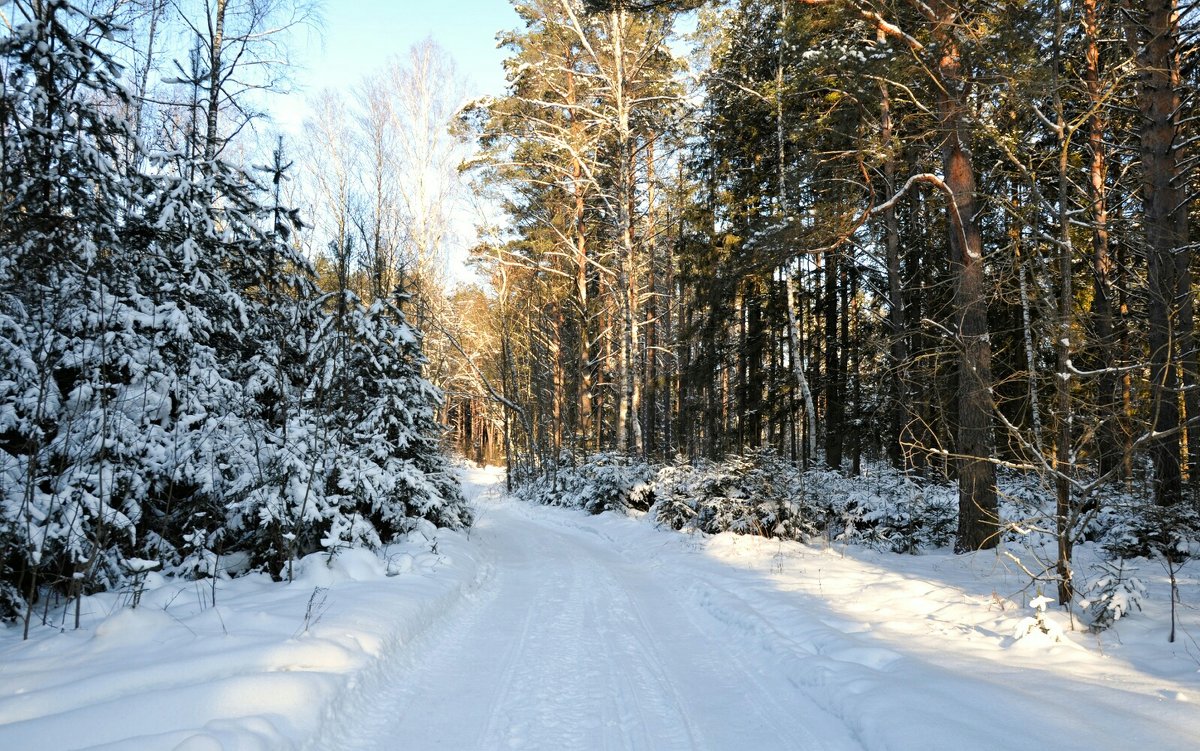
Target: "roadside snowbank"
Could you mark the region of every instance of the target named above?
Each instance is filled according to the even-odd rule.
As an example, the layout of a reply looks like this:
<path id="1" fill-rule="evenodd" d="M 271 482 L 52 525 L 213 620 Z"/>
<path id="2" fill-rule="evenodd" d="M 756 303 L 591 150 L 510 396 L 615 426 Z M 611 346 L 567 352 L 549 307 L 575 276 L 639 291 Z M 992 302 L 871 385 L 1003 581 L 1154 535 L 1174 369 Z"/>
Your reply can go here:
<path id="1" fill-rule="evenodd" d="M 65 615 L 67 629 L 36 627 L 27 643 L 16 626 L 0 632 L 0 748 L 14 750 L 95 747 L 117 749 L 176 748 L 189 750 L 293 748 L 312 736 L 326 719 L 388 677 L 388 663 L 404 646 L 433 625 L 489 574 L 478 550 L 462 533 L 426 530 L 377 554 L 350 550 L 331 560 L 319 553 L 302 560 L 291 583 L 279 584 L 260 574 L 217 583 L 215 607 L 210 581 L 182 582 L 151 573 L 137 609 L 128 608 L 128 593 L 106 593 L 83 600 L 80 630 L 73 630 L 73 613 Z M 468 494 L 494 482 L 483 471 L 469 478 Z"/>

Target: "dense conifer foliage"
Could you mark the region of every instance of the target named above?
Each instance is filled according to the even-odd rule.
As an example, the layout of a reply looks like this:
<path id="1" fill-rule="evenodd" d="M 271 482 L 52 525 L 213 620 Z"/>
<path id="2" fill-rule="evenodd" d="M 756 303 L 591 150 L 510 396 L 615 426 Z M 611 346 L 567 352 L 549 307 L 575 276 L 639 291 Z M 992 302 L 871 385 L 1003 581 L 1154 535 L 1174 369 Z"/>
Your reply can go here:
<path id="1" fill-rule="evenodd" d="M 222 158 L 198 127 L 176 148 L 152 151 L 142 144 L 129 114 L 135 111 L 112 55 L 113 22 L 64 0 L 18 0 L 10 34 L 0 41 L 4 82 L 0 95 L 0 618 L 32 620 L 35 604 L 117 586 L 151 567 L 202 578 L 251 568 L 289 577 L 291 560 L 315 551 L 379 545 L 421 520 L 460 528 L 471 520 L 441 451 L 435 410 L 442 397 L 422 375 L 421 335 L 407 322 L 400 293 L 365 304 L 345 289 L 321 292 L 309 263 L 290 240 L 300 228 L 297 218 L 254 174 Z M 269 174 L 277 186 L 286 169 L 280 153 Z"/>

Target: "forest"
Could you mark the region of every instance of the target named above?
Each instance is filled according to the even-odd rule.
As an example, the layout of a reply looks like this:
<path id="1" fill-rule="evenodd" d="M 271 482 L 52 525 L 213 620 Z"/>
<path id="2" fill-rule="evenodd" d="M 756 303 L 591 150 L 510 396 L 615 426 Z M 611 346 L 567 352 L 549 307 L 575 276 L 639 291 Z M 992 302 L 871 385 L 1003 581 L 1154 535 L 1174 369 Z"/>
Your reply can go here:
<path id="1" fill-rule="evenodd" d="M 1200 357 L 1195 340 L 1193 262 L 1197 68 L 1195 7 L 1168 0 L 971 3 L 946 0 L 534 0 L 512 3 L 522 26 L 501 32 L 507 91 L 463 103 L 450 60 L 432 42 L 399 55 L 351 91 L 314 96 L 300 138 L 261 138 L 262 92 L 280 91 L 294 30 L 319 25 L 319 7 L 297 0 L 13 0 L 5 7 L 0 108 L 0 615 L 28 626 L 50 610 L 158 569 L 204 580 L 255 570 L 290 579 L 292 562 L 312 552 L 374 546 L 426 524 L 462 529 L 472 522 L 448 456 L 506 465 L 509 489 L 543 502 L 598 510 L 654 507 L 666 525 L 801 539 L 841 535 L 901 551 L 947 544 L 964 553 L 1032 537 L 1049 541 L 1050 556 L 1025 565 L 1067 605 L 1074 596 L 1073 546 L 1101 539 L 1115 557 L 1156 554 L 1174 571 L 1200 544 Z M 454 284 L 439 256 L 463 220 L 456 186 L 464 179 L 481 211 L 470 254 L 476 280 Z"/>
<path id="2" fill-rule="evenodd" d="M 463 454 L 506 462 L 534 499 L 592 507 L 674 508 L 671 525 L 800 537 L 884 525 L 876 508 L 814 501 L 831 487 L 892 485 L 914 500 L 932 486 L 956 488 L 957 504 L 912 510 L 908 523 L 926 532 L 886 532 L 896 550 L 922 537 L 964 552 L 1042 536 L 1054 552 L 1029 570 L 1067 605 L 1073 594 L 1072 546 L 1100 538 L 1116 556 L 1156 552 L 1174 565 L 1195 549 L 1200 445 L 1193 270 L 1196 116 L 1196 7 L 1171 0 L 985 3 L 833 0 L 745 0 L 730 2 L 532 0 L 515 5 L 526 26 L 506 35 L 508 92 L 465 108 L 459 123 L 482 147 L 465 166 L 506 209 L 505 229 L 481 240 L 474 257 L 490 293 L 486 307 L 463 296 L 456 306 L 475 348 L 462 354 L 464 383 L 447 382 L 449 422 Z"/>
<path id="3" fill-rule="evenodd" d="M 257 116 L 250 93 L 274 85 L 278 39 L 289 26 L 307 22 L 303 5 L 271 2 L 172 3 L 75 3 L 68 0 L 16 0 L 6 8 L 0 100 L 0 523 L 0 618 L 29 626 L 73 604 L 76 628 L 84 595 L 127 588 L 154 570 L 214 582 L 219 578 L 259 569 L 290 581 L 294 562 L 311 552 L 375 546 L 421 523 L 463 528 L 471 517 L 441 445 L 436 412 L 441 396 L 422 373 L 421 335 L 411 322 L 413 295 L 397 282 L 363 295 L 350 285 L 344 263 L 319 271 L 295 239 L 312 221 L 286 202 L 285 186 L 297 170 L 281 139 L 259 162 L 239 135 Z M 191 41 L 166 76 L 151 77 L 169 38 Z"/>

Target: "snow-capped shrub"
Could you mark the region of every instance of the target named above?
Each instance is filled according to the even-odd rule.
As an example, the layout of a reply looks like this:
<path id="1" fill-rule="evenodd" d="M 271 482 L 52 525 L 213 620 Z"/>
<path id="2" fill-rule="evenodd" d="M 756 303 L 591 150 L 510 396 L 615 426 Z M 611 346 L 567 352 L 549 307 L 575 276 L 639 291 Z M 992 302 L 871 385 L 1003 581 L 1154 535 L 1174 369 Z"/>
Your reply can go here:
<path id="1" fill-rule="evenodd" d="M 684 463 L 663 466 L 655 475 L 655 501 L 650 510 L 650 514 L 657 524 L 677 530 L 698 528 L 696 521 L 699 504 L 697 500 L 699 493 L 696 488 L 701 471 L 698 467 Z"/>
<path id="2" fill-rule="evenodd" d="M 586 461 L 574 466 L 564 462 L 553 472 L 537 476 L 520 484 L 517 491 L 518 496 L 533 503 L 583 509 L 593 513 L 608 511 L 647 510 L 652 500 L 652 468 L 643 461 L 624 457 L 615 453 L 600 453 L 588 457 Z"/>
<path id="3" fill-rule="evenodd" d="M 1000 517 L 1004 523 L 1000 532 L 1002 541 L 1022 545 L 1038 547 L 1044 544 L 1052 544 L 1054 540 L 1056 499 L 1056 492 L 1052 479 L 1035 472 L 1017 471 L 1007 468 L 999 468 L 997 472 L 998 501 Z"/>
<path id="4" fill-rule="evenodd" d="M 890 467 L 875 466 L 861 476 L 849 478 L 831 470 L 813 470 L 805 475 L 806 486 L 826 515 L 827 534 L 832 539 L 895 552 L 914 553 L 922 549 L 948 546 L 953 540 L 957 526 L 957 492 L 953 487 L 924 483 Z"/>
<path id="5" fill-rule="evenodd" d="M 1082 504 L 1078 531 L 1081 538 L 1088 541 L 1098 542 L 1105 548 L 1112 546 L 1126 532 L 1122 528 L 1127 524 L 1131 513 L 1136 507 L 1144 505 L 1145 501 L 1136 498 L 1121 485 L 1103 486 Z"/>
<path id="6" fill-rule="evenodd" d="M 1140 557 L 1158 557 L 1178 562 L 1186 561 L 1200 553 L 1200 511 L 1186 502 L 1170 506 L 1159 506 L 1152 503 L 1143 502 L 1114 507 L 1112 523 L 1101 539 L 1101 544 L 1110 557 L 1117 559 L 1130 559 Z"/>
<path id="7" fill-rule="evenodd" d="M 1061 627 L 1055 622 L 1047 620 L 1046 606 L 1054 602 L 1052 598 L 1039 594 L 1028 604 L 1034 611 L 1034 615 L 1021 619 L 1015 627 L 1013 637 L 1017 642 L 1034 636 L 1044 641 L 1056 643 L 1064 640 L 1065 636 Z"/>
<path id="8" fill-rule="evenodd" d="M 610 454 L 597 454 L 578 466 L 559 466 L 556 471 L 519 481 L 517 495 L 530 502 L 586 509 L 593 512 L 647 508 L 655 523 L 678 530 L 691 529 L 711 534 L 730 532 L 793 540 L 806 540 L 823 533 L 834 539 L 900 552 L 915 552 L 923 548 L 946 546 L 952 542 L 957 522 L 957 493 L 952 487 L 924 483 L 889 468 L 877 467 L 858 477 L 846 477 L 834 470 L 816 468 L 807 472 L 770 451 L 756 451 L 715 462 L 702 460 L 653 467 L 641 461 Z"/>
<path id="9" fill-rule="evenodd" d="M 654 495 L 656 500 L 651 512 L 657 523 L 676 529 L 694 529 L 708 533 L 731 532 L 802 541 L 818 532 L 818 516 L 805 497 L 801 474 L 791 465 L 771 452 L 756 452 L 743 456 L 735 456 L 718 463 L 703 461 L 690 464 L 680 463 L 661 467 L 654 478 Z"/>
<path id="10" fill-rule="evenodd" d="M 1142 602 L 1146 596 L 1146 587 L 1140 579 L 1133 575 L 1136 569 L 1126 567 L 1123 561 L 1104 561 L 1095 565 L 1099 575 L 1087 584 L 1084 595 L 1079 604 L 1086 615 L 1087 623 L 1092 630 L 1099 631 L 1105 630 L 1135 610 L 1140 611 Z"/>

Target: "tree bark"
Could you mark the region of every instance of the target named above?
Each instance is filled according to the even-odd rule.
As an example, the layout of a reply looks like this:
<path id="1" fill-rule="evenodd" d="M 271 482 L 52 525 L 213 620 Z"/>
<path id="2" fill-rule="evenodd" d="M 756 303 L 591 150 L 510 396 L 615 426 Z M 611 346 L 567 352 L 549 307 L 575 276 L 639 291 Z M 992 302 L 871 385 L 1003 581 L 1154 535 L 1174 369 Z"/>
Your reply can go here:
<path id="1" fill-rule="evenodd" d="M 1161 505 L 1173 505 L 1182 499 L 1181 449 L 1178 368 L 1181 361 L 1179 350 L 1191 337 L 1191 298 L 1186 204 L 1180 180 L 1178 112 L 1180 108 L 1177 13 L 1174 0 L 1143 0 L 1142 37 L 1137 60 L 1140 82 L 1138 102 L 1141 117 L 1140 152 L 1143 174 L 1142 192 L 1148 275 L 1149 338 L 1151 373 L 1150 428 L 1153 434 L 1151 453 L 1155 468 L 1154 487 L 1155 501 Z"/>
<path id="2" fill-rule="evenodd" d="M 951 262 L 954 278 L 953 304 L 960 355 L 958 373 L 958 423 L 956 447 L 959 489 L 959 523 L 956 552 L 964 552 L 995 547 L 998 541 L 999 524 L 992 424 L 992 380 L 982 239 L 976 216 L 975 171 L 965 141 L 969 86 L 954 28 L 958 21 L 957 11 L 945 4 L 939 4 L 939 22 L 935 30 L 941 52 L 937 68 L 941 85 L 937 97 L 937 114 L 943 140 L 941 149 L 944 180 L 950 192 L 949 221 Z"/>
<path id="3" fill-rule="evenodd" d="M 209 81 L 206 120 L 206 137 L 204 149 L 204 161 L 211 161 L 218 154 L 218 120 L 222 71 L 222 49 L 224 42 L 224 32 L 227 0 L 216 0 L 214 9 L 209 18 L 210 31 L 209 69 L 208 73 Z"/>
<path id="4" fill-rule="evenodd" d="M 805 462 L 816 455 L 816 413 L 813 396 L 805 372 L 805 365 L 795 302 L 794 281 L 790 271 L 785 269 L 786 290 L 788 322 L 788 332 L 790 348 L 790 361 L 794 377 L 802 397 L 807 420 L 806 436 L 807 440 L 803 454 Z"/>
<path id="5" fill-rule="evenodd" d="M 1091 111 L 1087 126 L 1087 141 L 1089 157 L 1088 180 L 1088 198 L 1091 228 L 1092 299 L 1090 315 L 1099 376 L 1097 380 L 1097 407 L 1099 426 L 1097 433 L 1097 449 L 1100 475 L 1120 470 L 1123 464 L 1122 429 L 1120 423 L 1122 419 L 1119 379 L 1114 369 L 1118 363 L 1115 346 L 1113 306 L 1113 277 L 1115 270 L 1109 247 L 1109 231 L 1107 187 L 1108 157 L 1104 139 L 1108 125 L 1104 107 L 1106 98 L 1101 85 L 1100 26 L 1101 0 L 1082 0 L 1082 23 L 1085 40 L 1084 82 Z"/>
<path id="6" fill-rule="evenodd" d="M 843 458 L 844 420 L 844 382 L 839 349 L 838 325 L 839 315 L 839 276 L 840 260 L 836 250 L 827 254 L 824 272 L 824 309 L 825 373 L 825 462 L 829 468 L 840 470 Z"/>
<path id="7" fill-rule="evenodd" d="M 571 165 L 573 198 L 572 223 L 575 257 L 575 269 L 574 288 L 578 320 L 577 378 L 579 411 L 579 442 L 585 452 L 598 449 L 592 423 L 593 414 L 592 396 L 593 384 L 592 375 L 588 281 L 588 247 L 585 221 L 586 209 L 585 182 L 583 165 L 578 154 L 574 152 Z M 573 140 L 577 144 L 582 141 L 583 127 L 577 111 L 578 95 L 573 67 L 573 57 L 568 50 L 567 65 L 567 107 L 571 125 L 570 130 Z"/>
<path id="8" fill-rule="evenodd" d="M 884 211 L 883 220 L 885 239 L 889 310 L 887 320 L 890 336 L 889 350 L 891 371 L 890 383 L 892 399 L 887 451 L 890 462 L 895 468 L 904 468 L 906 464 L 906 444 L 911 446 L 913 439 L 908 427 L 913 420 L 911 399 L 907 389 L 907 368 L 908 352 L 905 327 L 905 311 L 900 251 L 900 230 L 894 204 Z M 884 184 L 888 196 L 895 195 L 897 159 L 892 141 L 894 136 L 890 94 L 887 84 L 881 85 L 881 137 L 886 155 L 884 166 Z"/>

